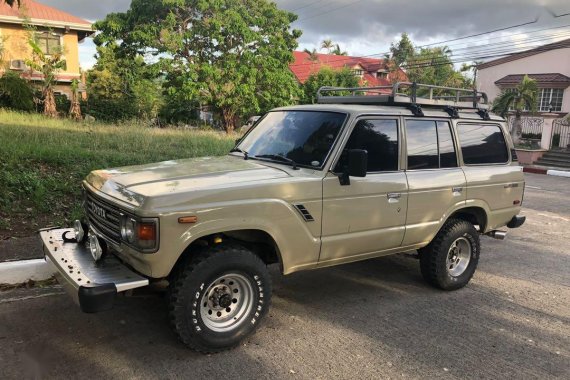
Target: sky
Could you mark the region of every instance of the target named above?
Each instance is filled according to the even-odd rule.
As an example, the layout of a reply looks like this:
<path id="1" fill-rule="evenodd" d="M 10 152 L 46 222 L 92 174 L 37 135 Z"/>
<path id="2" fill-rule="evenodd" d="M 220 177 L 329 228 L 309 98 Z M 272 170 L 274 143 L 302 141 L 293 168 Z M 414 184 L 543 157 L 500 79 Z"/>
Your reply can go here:
<path id="1" fill-rule="evenodd" d="M 569 38 L 560 31 L 570 32 L 570 16 L 554 18 L 552 13 L 558 15 L 570 12 L 570 2 L 565 0 L 347 0 L 275 0 L 279 7 L 298 14 L 298 19 L 292 27 L 303 30 L 303 34 L 299 41 L 299 50 L 318 48 L 322 39 L 329 38 L 353 56 L 379 54 L 388 51 L 391 42 L 395 41 L 402 32 L 408 33 L 416 45 L 429 44 L 537 20 L 534 24 L 475 38 L 447 43 L 452 50 L 468 49 L 474 44 L 509 41 L 522 49 L 534 47 L 541 43 L 535 36 L 534 44 L 527 42 L 531 35 L 523 34 L 529 31 L 557 26 L 569 25 L 565 28 L 544 32 L 554 35 L 555 39 Z M 91 21 L 103 19 L 107 13 L 124 11 L 129 8 L 130 0 L 40 0 L 38 1 Z M 80 47 L 80 60 L 83 68 L 90 68 L 94 63 L 95 47 L 91 39 L 87 39 Z"/>

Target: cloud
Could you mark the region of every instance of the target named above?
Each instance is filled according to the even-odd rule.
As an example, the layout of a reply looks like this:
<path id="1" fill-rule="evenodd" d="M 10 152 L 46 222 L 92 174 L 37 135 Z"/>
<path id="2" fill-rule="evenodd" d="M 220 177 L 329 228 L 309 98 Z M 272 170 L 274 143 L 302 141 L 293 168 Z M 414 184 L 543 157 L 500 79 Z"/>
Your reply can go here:
<path id="1" fill-rule="evenodd" d="M 275 0 L 280 8 L 290 10 L 298 14 L 299 20 L 292 25 L 304 32 L 299 42 L 301 49 L 317 47 L 324 38 L 329 38 L 353 55 L 367 55 L 386 51 L 391 43 L 403 32 L 407 32 L 415 43 L 420 44 L 430 43 L 532 21 L 539 16 L 539 23 L 524 27 L 525 30 L 557 25 L 570 24 L 570 16 L 554 19 L 546 10 L 546 6 L 557 14 L 570 12 L 569 0 L 372 0 Z M 103 19 L 107 13 L 126 11 L 130 4 L 130 0 L 98 0 L 94 1 L 60 0 L 39 0 L 44 4 L 52 6 L 89 20 Z M 95 61 L 86 59 L 94 54 L 94 45 L 88 41 L 81 49 L 82 63 L 87 68 Z M 487 37 L 482 37 L 479 41 L 484 42 Z"/>

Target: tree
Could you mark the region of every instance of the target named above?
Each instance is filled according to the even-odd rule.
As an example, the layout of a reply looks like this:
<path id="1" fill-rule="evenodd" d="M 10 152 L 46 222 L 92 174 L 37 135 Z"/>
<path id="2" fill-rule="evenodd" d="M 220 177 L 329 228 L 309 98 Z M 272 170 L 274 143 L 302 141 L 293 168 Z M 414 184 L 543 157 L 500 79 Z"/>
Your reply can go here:
<path id="1" fill-rule="evenodd" d="M 71 98 L 71 103 L 69 111 L 69 116 L 73 119 L 77 121 L 82 120 L 82 116 L 79 98 L 79 81 L 76 79 L 74 79 L 71 84 L 72 95 Z"/>
<path id="2" fill-rule="evenodd" d="M 358 87 L 359 84 L 358 79 L 349 68 L 344 68 L 340 70 L 334 70 L 329 67 L 323 67 L 319 72 L 311 75 L 302 86 L 303 94 L 301 99 L 301 103 L 310 104 L 316 102 L 317 92 L 319 88 L 324 86 L 341 87 Z"/>
<path id="3" fill-rule="evenodd" d="M 410 58 L 414 56 L 415 48 L 407 33 L 402 33 L 400 39 L 397 43 L 391 43 L 390 50 L 390 54 L 386 57 L 393 61 L 398 68 L 402 67 Z"/>
<path id="4" fill-rule="evenodd" d="M 460 72 L 456 70 L 451 59 L 452 53 L 448 47 L 432 47 L 416 48 L 407 34 L 403 33 L 399 41 L 391 44 L 390 52 L 386 57 L 386 65 L 391 73 L 390 77 L 396 81 L 401 81 L 401 76 L 397 74 L 404 70 L 409 80 L 413 82 L 451 87 L 472 87 L 472 81 Z"/>
<path id="5" fill-rule="evenodd" d="M 157 77 L 159 73 L 156 65 L 148 65 L 140 55 L 128 57 L 122 56 L 119 46 L 115 43 L 110 43 L 104 46 L 97 46 L 97 62 L 87 75 L 87 82 L 89 97 L 88 104 L 90 113 L 95 117 L 111 121 L 122 119 L 136 118 L 151 119 L 157 116 L 163 103 L 162 88 L 160 81 Z M 105 108 L 109 111 L 105 113 Z"/>
<path id="6" fill-rule="evenodd" d="M 321 49 L 323 49 L 327 51 L 327 54 L 330 54 L 334 47 L 334 45 L 331 39 L 326 39 L 322 41 L 321 45 Z"/>
<path id="7" fill-rule="evenodd" d="M 313 63 L 318 61 L 318 53 L 316 49 L 314 47 L 312 50 L 306 49 L 304 49 L 304 52 L 309 55 L 308 56 L 309 61 L 313 62 Z"/>
<path id="8" fill-rule="evenodd" d="M 537 103 L 538 89 L 536 81 L 525 75 L 519 85 L 518 85 L 512 90 L 503 91 L 493 102 L 492 110 L 505 118 L 510 109 L 514 110 L 515 116 L 513 127 L 511 132 L 513 141 L 515 145 L 519 144 L 522 137 L 522 125 L 521 121 L 522 117 L 522 113 L 525 109 L 536 113 Z"/>
<path id="9" fill-rule="evenodd" d="M 261 111 L 263 107 L 291 104 L 298 86 L 287 65 L 293 61 L 292 51 L 297 47 L 297 39 L 302 35 L 300 31 L 291 29 L 291 24 L 298 17 L 292 13 L 278 9 L 275 3 L 265 0 L 133 0 L 128 12 L 110 14 L 102 21 L 94 25 L 101 33 L 94 39 L 99 46 L 117 42 L 124 55 L 153 54 L 160 57 L 160 65 L 165 74 L 178 77 L 185 85 L 175 91 L 184 90 L 188 97 L 209 104 L 220 111 L 223 117 L 225 131 L 233 132 L 239 118 Z"/>
<path id="10" fill-rule="evenodd" d="M 342 56 L 346 56 L 349 54 L 345 51 L 344 51 L 341 49 L 339 44 L 336 44 L 334 49 L 331 52 L 332 54 Z"/>
<path id="11" fill-rule="evenodd" d="M 36 35 L 33 29 L 29 31 L 30 35 L 28 42 L 32 50 L 32 58 L 25 61 L 30 70 L 30 75 L 33 70 L 42 73 L 41 82 L 41 90 L 44 106 L 44 115 L 51 117 L 57 117 L 58 115 L 55 98 L 54 88 L 57 83 L 57 77 L 60 71 L 66 68 L 66 62 L 64 58 L 62 49 L 58 49 L 51 51 L 49 55 L 44 53 L 40 47 L 36 39 Z"/>

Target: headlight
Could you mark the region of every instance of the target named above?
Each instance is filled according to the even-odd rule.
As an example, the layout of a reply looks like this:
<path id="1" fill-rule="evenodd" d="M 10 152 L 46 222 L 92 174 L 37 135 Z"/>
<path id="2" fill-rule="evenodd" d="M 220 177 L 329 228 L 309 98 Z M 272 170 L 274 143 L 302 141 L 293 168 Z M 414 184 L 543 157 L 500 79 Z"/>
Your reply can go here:
<path id="1" fill-rule="evenodd" d="M 145 252 L 155 252 L 158 248 L 158 220 L 155 218 L 144 218 L 140 219 L 132 216 L 125 215 L 122 219 L 121 234 L 123 241 L 135 249 Z"/>

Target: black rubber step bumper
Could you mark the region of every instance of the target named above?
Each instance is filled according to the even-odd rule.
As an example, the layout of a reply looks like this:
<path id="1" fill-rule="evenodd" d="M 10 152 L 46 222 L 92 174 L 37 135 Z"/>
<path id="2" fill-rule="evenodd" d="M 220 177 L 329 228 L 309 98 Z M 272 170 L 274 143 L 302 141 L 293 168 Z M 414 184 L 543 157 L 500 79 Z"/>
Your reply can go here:
<path id="1" fill-rule="evenodd" d="M 78 298 L 81 311 L 87 313 L 95 313 L 109 310 L 113 308 L 114 302 L 117 295 L 117 289 L 115 284 L 105 284 L 101 285 L 95 284 L 86 286 L 84 285 L 80 286 L 78 290 Z"/>
<path id="2" fill-rule="evenodd" d="M 508 228 L 517 228 L 521 226 L 525 223 L 526 219 L 526 217 L 524 216 L 516 215 L 511 219 L 507 225 Z"/>

